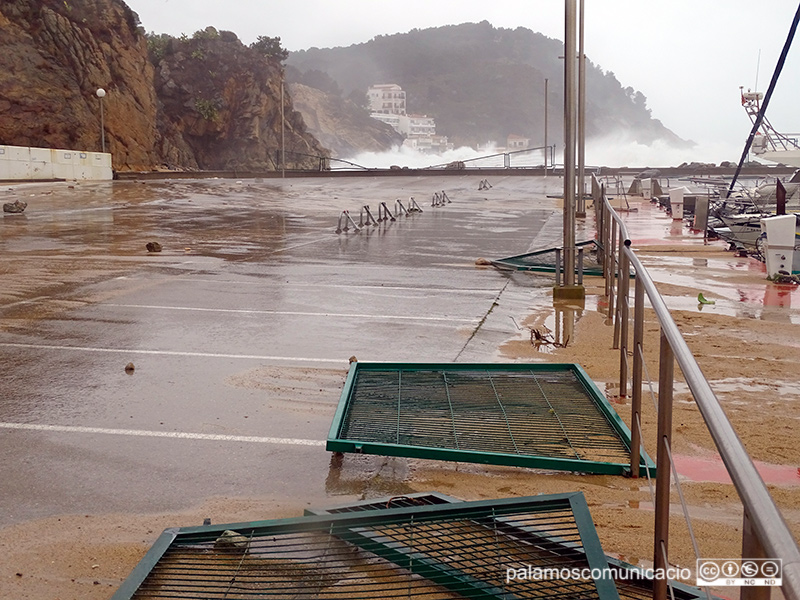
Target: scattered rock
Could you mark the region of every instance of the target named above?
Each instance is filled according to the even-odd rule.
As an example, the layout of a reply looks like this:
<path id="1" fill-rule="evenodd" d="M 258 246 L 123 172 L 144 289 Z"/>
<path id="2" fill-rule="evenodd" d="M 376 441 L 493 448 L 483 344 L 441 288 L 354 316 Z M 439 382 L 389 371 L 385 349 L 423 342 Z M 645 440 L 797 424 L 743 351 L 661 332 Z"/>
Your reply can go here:
<path id="1" fill-rule="evenodd" d="M 349 363 L 353 364 L 351 363 L 357 362 L 357 359 L 355 355 L 354 355 L 349 358 Z"/>
<path id="2" fill-rule="evenodd" d="M 160 243 L 156 242 L 149 242 L 146 244 L 146 248 L 148 252 L 161 252 L 162 250 L 162 246 Z"/>
<path id="3" fill-rule="evenodd" d="M 215 541 L 214 546 L 216 549 L 226 551 L 240 553 L 244 553 L 248 550 L 249 541 L 247 537 L 241 534 L 231 530 L 225 530 Z"/>
<path id="4" fill-rule="evenodd" d="M 491 261 L 485 258 L 479 258 L 475 260 L 475 265 L 484 266 L 489 266 L 492 264 Z"/>
<path id="5" fill-rule="evenodd" d="M 7 213 L 22 213 L 27 206 L 26 202 L 20 200 L 16 200 L 12 203 L 3 203 L 3 211 Z"/>
<path id="6" fill-rule="evenodd" d="M 125 366 L 125 372 L 130 375 L 131 374 L 135 371 L 135 367 L 134 363 L 130 362 Z"/>

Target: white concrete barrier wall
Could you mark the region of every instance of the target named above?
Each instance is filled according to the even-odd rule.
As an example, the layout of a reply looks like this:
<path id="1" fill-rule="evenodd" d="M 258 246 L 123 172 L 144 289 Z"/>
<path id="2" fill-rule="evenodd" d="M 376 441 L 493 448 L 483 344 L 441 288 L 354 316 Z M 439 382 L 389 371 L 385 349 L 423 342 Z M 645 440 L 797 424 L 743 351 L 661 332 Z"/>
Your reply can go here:
<path id="1" fill-rule="evenodd" d="M 7 146 L 0 145 L 0 180 L 33 180 L 52 179 L 75 180 L 111 180 L 113 176 L 110 153 L 88 152 L 72 150 Z"/>

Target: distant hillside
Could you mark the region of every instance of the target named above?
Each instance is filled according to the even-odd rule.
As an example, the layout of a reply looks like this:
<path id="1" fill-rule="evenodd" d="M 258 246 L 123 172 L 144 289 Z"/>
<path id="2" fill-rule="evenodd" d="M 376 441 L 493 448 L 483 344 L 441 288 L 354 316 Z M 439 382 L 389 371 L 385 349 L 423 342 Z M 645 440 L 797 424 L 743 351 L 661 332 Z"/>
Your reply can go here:
<path id="1" fill-rule="evenodd" d="M 549 79 L 548 112 L 548 143 L 561 143 L 563 122 L 563 43 L 521 27 L 514 30 L 497 28 L 485 21 L 477 24 L 468 23 L 377 37 L 368 42 L 352 46 L 323 49 L 316 48 L 290 53 L 287 64 L 301 72 L 318 71 L 325 73 L 337 83 L 344 95 L 365 104 L 367 87 L 380 83 L 397 83 L 406 90 L 408 112 L 426 114 L 436 119 L 437 133 L 449 136 L 457 145 L 474 145 L 491 141 L 503 145 L 509 134 L 529 137 L 534 145 L 542 144 L 544 133 L 544 79 Z M 652 117 L 644 96 L 630 87 L 623 88 L 612 72 L 604 70 L 587 59 L 587 137 L 621 130 L 640 143 L 648 144 L 659 138 L 675 145 L 689 145 Z"/>

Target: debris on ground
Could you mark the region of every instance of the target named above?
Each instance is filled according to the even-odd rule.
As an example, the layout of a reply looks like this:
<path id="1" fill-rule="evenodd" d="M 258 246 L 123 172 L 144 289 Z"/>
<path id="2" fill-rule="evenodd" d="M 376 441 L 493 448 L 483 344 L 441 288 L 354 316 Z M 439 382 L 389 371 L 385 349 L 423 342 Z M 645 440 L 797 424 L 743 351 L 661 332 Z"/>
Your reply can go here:
<path id="1" fill-rule="evenodd" d="M 543 332 L 535 328 L 531 328 L 531 344 L 535 346 L 547 345 L 551 345 L 557 348 L 565 348 L 569 342 L 569 337 L 563 344 L 558 342 L 552 337 L 552 332 L 545 327 Z"/>
<path id="2" fill-rule="evenodd" d="M 25 209 L 27 207 L 27 203 L 18 199 L 11 203 L 3 203 L 3 211 L 7 213 L 22 213 Z"/>

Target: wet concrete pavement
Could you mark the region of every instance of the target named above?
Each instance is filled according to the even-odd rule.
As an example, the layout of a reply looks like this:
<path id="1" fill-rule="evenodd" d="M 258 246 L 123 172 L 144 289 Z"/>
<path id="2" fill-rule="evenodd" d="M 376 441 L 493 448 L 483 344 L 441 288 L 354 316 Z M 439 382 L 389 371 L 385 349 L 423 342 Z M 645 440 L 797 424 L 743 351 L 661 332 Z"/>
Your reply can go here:
<path id="1" fill-rule="evenodd" d="M 355 489 L 340 484 L 324 444 L 351 354 L 365 361 L 496 362 L 500 343 L 518 334 L 517 325 L 537 302 L 550 303 L 551 276 L 502 273 L 474 265 L 475 258 L 515 255 L 560 238 L 559 201 L 546 198 L 562 186 L 558 178 L 509 177 L 492 181 L 493 190 L 477 192 L 479 177 L 438 178 L 236 181 L 229 180 L 20 185 L 4 190 L 3 198 L 20 197 L 30 203 L 25 213 L 0 220 L 0 246 L 6 259 L 0 273 L 0 399 L 1 526 L 33 518 L 69 513 L 150 512 L 179 509 L 211 496 L 270 496 L 304 505 Z M 342 209 L 358 216 L 360 206 L 415 197 L 424 212 L 357 232 L 334 233 Z M 432 193 L 445 190 L 453 202 L 443 207 L 430 207 Z M 148 254 L 144 245 L 151 240 L 163 244 L 163 253 Z M 136 365 L 132 375 L 124 371 L 129 361 Z"/>

